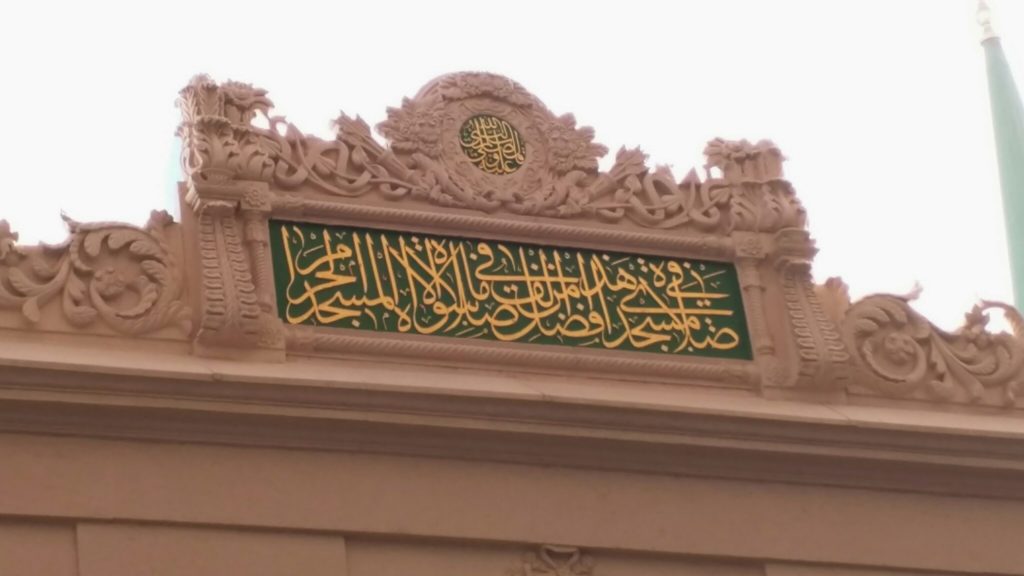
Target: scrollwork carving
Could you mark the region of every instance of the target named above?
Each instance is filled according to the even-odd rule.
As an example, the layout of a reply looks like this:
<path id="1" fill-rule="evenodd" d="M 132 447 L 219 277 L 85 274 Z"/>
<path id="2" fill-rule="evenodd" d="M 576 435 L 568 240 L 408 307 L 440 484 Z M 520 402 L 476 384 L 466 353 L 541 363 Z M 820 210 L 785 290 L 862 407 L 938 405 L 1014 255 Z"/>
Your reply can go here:
<path id="1" fill-rule="evenodd" d="M 16 308 L 30 323 L 40 323 L 46 306 L 59 297 L 64 319 L 74 327 L 86 327 L 98 322 L 117 332 L 140 336 L 172 325 L 185 335 L 191 331 L 190 312 L 183 295 L 183 272 L 175 253 L 168 245 L 167 231 L 173 221 L 165 211 L 154 211 L 148 223 L 142 228 L 120 223 L 80 223 L 64 216 L 71 236 L 62 244 L 22 247 L 16 244 L 17 236 L 5 221 L 0 221 L 0 308 Z"/>
<path id="2" fill-rule="evenodd" d="M 1016 309 L 1004 304 L 985 301 L 975 306 L 965 317 L 965 326 L 952 334 L 935 327 L 910 306 L 908 296 L 874 295 L 863 299 L 852 305 L 846 313 L 843 323 L 844 335 L 868 376 L 865 380 L 870 388 L 886 396 L 903 397 L 920 397 L 940 400 L 977 403 L 989 400 L 1013 406 L 1024 375 L 1024 319 Z M 1013 334 L 990 332 L 987 327 L 990 310 L 1002 310 L 1013 328 Z"/>
<path id="3" fill-rule="evenodd" d="M 327 141 L 303 134 L 283 117 L 269 115 L 271 104 L 264 91 L 238 82 L 218 86 L 202 76 L 183 90 L 180 105 L 185 112 L 181 132 L 185 145 L 183 164 L 193 180 L 215 182 L 230 178 L 269 181 L 276 189 L 298 193 L 314 192 L 344 199 L 371 196 L 393 201 L 409 199 L 445 207 L 610 223 L 625 222 L 640 228 L 682 230 L 727 235 L 733 231 L 771 232 L 805 225 L 804 211 L 788 182 L 782 178 L 782 155 L 772 143 L 716 140 L 708 143 L 704 180 L 692 170 L 679 182 L 666 167 L 649 168 L 640 149 L 620 149 L 609 172 L 598 171 L 598 161 L 608 150 L 593 141 L 593 129 L 577 126 L 572 115 L 555 116 L 535 97 L 509 79 L 486 73 L 463 73 L 441 77 L 388 113 L 388 118 L 377 127 L 390 143 L 388 149 L 376 141 L 364 120 L 343 115 L 336 121 L 336 139 Z M 523 166 L 513 174 L 493 175 L 480 171 L 463 157 L 456 134 L 466 116 L 479 113 L 495 114 L 511 124 L 522 135 L 530 151 Z M 258 128 L 250 121 L 258 115 L 265 115 L 269 128 Z"/>

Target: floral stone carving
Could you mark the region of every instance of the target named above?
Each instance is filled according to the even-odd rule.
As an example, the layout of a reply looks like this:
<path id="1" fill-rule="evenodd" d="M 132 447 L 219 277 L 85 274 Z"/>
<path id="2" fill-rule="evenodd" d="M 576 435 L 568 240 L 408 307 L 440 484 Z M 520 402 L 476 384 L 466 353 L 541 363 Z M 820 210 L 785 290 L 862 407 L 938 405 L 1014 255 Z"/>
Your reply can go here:
<path id="1" fill-rule="evenodd" d="M 982 302 L 965 315 L 966 322 L 962 328 L 952 333 L 936 328 L 910 307 L 907 296 L 875 295 L 863 299 L 849 307 L 842 322 L 845 338 L 870 377 L 865 380 L 869 387 L 885 395 L 901 397 L 919 397 L 962 402 L 992 402 L 1013 405 L 1024 374 L 1024 319 L 1017 310 L 1006 304 Z M 1002 310 L 1013 327 L 1013 334 L 1002 333 L 994 334 L 988 330 L 988 310 Z"/>
<path id="2" fill-rule="evenodd" d="M 118 223 L 80 223 L 65 217 L 70 233 L 69 238 L 61 244 L 24 247 L 15 244 L 19 236 L 11 231 L 7 221 L 0 221 L 0 308 L 16 308 L 31 323 L 41 322 L 43 310 L 58 298 L 63 316 L 73 327 L 85 327 L 98 322 L 118 332 L 133 335 L 145 334 L 169 326 L 175 326 L 186 334 L 191 331 L 190 311 L 183 299 L 184 272 L 167 244 L 166 229 L 173 221 L 165 211 L 154 211 L 144 228 Z"/>
<path id="3" fill-rule="evenodd" d="M 608 150 L 595 142 L 592 128 L 578 127 L 572 115 L 556 116 L 520 85 L 504 77 L 485 73 L 461 73 L 440 77 L 397 108 L 391 108 L 378 129 L 389 141 L 388 148 L 376 141 L 365 121 L 343 115 L 336 121 L 336 140 L 328 141 L 305 135 L 283 117 L 268 115 L 272 105 L 264 90 L 233 82 L 218 85 L 200 76 L 181 92 L 183 164 L 192 181 L 211 183 L 234 179 L 268 182 L 279 191 L 347 199 L 375 197 L 393 201 L 411 199 L 435 205 L 489 212 L 618 223 L 627 222 L 642 228 L 682 230 L 726 235 L 735 230 L 766 232 L 805 225 L 805 212 L 782 174 L 782 153 L 770 142 L 712 140 L 706 148 L 705 179 L 692 170 L 679 182 L 666 167 L 649 168 L 640 149 L 620 149 L 609 172 L 599 171 L 597 162 Z M 469 119 L 489 117 L 503 128 L 500 134 L 492 131 L 472 145 L 489 147 L 491 165 L 498 166 L 505 150 L 516 156 L 503 170 L 481 169 L 479 157 L 465 154 L 464 130 Z M 256 127 L 251 120 L 265 116 L 268 128 Z"/>

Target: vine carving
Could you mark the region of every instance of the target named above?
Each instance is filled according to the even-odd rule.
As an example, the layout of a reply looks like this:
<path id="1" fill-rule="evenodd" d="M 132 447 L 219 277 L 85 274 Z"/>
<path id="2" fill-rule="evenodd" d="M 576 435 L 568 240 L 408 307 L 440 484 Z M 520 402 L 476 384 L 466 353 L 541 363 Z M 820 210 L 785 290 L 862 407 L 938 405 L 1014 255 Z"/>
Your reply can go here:
<path id="1" fill-rule="evenodd" d="M 843 323 L 845 337 L 869 377 L 866 381 L 871 389 L 884 395 L 896 397 L 918 397 L 937 400 L 978 403 L 989 401 L 1014 406 L 1017 393 L 1024 379 L 1024 319 L 1015 308 L 1002 303 L 983 301 L 966 314 L 964 326 L 952 333 L 941 330 L 930 323 L 910 306 L 910 296 L 873 295 L 856 302 L 846 311 Z M 988 327 L 991 310 L 1002 311 L 1012 328 L 1012 333 L 992 333 Z"/>
<path id="2" fill-rule="evenodd" d="M 440 77 L 397 108 L 388 109 L 388 118 L 377 127 L 390 145 L 379 144 L 364 120 L 343 115 L 336 120 L 336 139 L 329 141 L 305 135 L 283 117 L 269 114 L 272 106 L 264 90 L 232 81 L 219 86 L 206 77 L 197 77 L 182 93 L 180 103 L 185 112 L 183 166 L 192 179 L 204 182 L 220 182 L 232 178 L 266 181 L 284 192 L 325 194 L 340 199 L 375 197 L 391 201 L 410 199 L 435 205 L 487 212 L 606 222 L 627 222 L 640 228 L 683 230 L 726 235 L 735 230 L 772 232 L 789 227 L 805 227 L 805 212 L 782 174 L 782 155 L 772 142 L 712 140 L 707 146 L 703 180 L 693 169 L 679 182 L 666 167 L 648 168 L 645 154 L 638 149 L 620 149 L 609 172 L 599 171 L 598 161 L 608 150 L 593 141 L 593 129 L 577 126 L 573 115 L 554 116 L 536 97 L 508 78 L 486 73 L 463 73 Z M 457 132 L 466 119 L 479 112 L 500 116 L 522 134 L 530 150 L 523 167 L 513 174 L 493 175 L 477 169 L 461 152 Z M 256 117 L 265 119 L 266 128 L 253 125 Z"/>

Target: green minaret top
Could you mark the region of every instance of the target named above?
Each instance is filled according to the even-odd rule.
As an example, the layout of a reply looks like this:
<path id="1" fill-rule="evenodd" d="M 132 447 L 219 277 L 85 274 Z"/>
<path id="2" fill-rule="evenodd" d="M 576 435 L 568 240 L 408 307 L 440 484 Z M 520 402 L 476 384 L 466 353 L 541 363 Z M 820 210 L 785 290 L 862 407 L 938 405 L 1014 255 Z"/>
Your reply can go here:
<path id="1" fill-rule="evenodd" d="M 993 30 L 989 8 L 984 0 L 980 0 L 977 15 L 983 34 L 982 43 L 985 53 L 994 132 L 1003 200 L 1006 231 L 1014 291 L 1014 300 L 1017 308 L 1024 308 L 1024 108 L 999 38 Z"/>

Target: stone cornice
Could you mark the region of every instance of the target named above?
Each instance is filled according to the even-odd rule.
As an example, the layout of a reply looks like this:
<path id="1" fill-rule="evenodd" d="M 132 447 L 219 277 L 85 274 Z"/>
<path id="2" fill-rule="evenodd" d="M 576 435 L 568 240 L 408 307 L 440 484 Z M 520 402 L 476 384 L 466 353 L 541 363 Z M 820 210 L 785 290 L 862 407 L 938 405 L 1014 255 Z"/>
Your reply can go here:
<path id="1" fill-rule="evenodd" d="M 89 350 L 62 350 L 53 344 L 28 342 L 5 346 L 0 361 L 0 430 L 113 438 L 369 452 L 654 473 L 1020 499 L 1024 498 L 1024 423 L 1011 416 L 929 412 L 857 405 L 825 406 L 801 402 L 771 401 L 743 392 L 567 378 L 563 380 L 399 365 L 387 377 L 357 361 L 327 364 L 312 359 L 281 365 L 250 365 L 192 357 L 133 352 L 109 356 L 104 364 L 89 363 Z M 428 369 L 445 385 L 417 384 Z"/>

